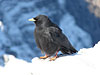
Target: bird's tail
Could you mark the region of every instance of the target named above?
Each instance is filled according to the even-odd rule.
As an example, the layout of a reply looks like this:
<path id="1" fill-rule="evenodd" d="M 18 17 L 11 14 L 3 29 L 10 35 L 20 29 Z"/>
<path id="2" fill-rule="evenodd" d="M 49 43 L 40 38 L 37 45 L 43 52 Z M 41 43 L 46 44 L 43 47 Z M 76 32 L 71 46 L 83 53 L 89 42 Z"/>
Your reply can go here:
<path id="1" fill-rule="evenodd" d="M 61 49 L 61 52 L 64 54 L 70 54 L 68 55 L 73 54 L 79 52 L 74 48 L 72 47 L 68 49 L 64 47 Z"/>

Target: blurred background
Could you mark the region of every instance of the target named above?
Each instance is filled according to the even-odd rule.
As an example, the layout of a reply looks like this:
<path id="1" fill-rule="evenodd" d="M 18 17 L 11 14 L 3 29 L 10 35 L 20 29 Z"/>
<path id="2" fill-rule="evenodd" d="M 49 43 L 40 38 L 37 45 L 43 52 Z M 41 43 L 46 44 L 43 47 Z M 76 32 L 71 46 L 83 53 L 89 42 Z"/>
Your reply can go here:
<path id="1" fill-rule="evenodd" d="M 30 62 L 32 58 L 37 57 L 38 57 L 41 55 L 42 55 L 40 50 L 37 47 L 35 43 L 33 32 L 35 27 L 33 22 L 29 22 L 28 19 L 36 16 L 40 14 L 46 15 L 56 24 L 61 28 L 72 44 L 77 50 L 80 50 L 82 48 L 89 48 L 94 46 L 100 39 L 100 0 L 0 0 L 0 65 L 3 65 L 4 62 L 3 57 L 4 54 L 9 54 L 13 55 L 18 58 L 21 59 L 25 60 Z"/>

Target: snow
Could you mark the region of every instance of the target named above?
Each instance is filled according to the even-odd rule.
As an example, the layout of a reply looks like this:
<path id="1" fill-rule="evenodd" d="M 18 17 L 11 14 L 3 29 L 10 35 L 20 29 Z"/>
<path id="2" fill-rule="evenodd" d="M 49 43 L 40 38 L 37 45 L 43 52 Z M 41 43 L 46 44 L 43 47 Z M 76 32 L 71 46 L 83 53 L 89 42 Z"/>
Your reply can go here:
<path id="1" fill-rule="evenodd" d="M 1 20 L 0 23 L 0 28 L 2 32 L 4 30 L 4 26 Z"/>
<path id="2" fill-rule="evenodd" d="M 99 49 L 100 47 L 100 42 L 97 43 L 99 44 L 97 44 L 92 48 L 85 49 L 85 48 L 80 50 L 77 54 L 73 55 L 65 55 L 58 58 L 54 61 L 49 61 L 49 58 L 44 60 L 42 59 L 38 59 L 40 58 L 36 57 L 32 59 L 32 63 L 29 63 L 23 60 L 15 58 L 14 56 L 10 55 L 6 55 L 6 56 L 9 60 L 9 61 L 5 63 L 5 67 L 0 67 L 0 75 L 55 75 L 53 74 L 58 75 L 100 75 L 100 71 L 99 73 L 100 67 L 100 63 L 99 65 L 100 61 L 99 62 L 100 53 L 99 55 L 100 51 Z"/>

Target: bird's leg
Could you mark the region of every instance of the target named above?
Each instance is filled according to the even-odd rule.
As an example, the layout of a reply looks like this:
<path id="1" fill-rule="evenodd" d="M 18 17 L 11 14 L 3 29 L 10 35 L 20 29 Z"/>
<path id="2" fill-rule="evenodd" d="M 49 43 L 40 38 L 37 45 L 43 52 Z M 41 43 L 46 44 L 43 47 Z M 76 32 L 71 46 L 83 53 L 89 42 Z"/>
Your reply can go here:
<path id="1" fill-rule="evenodd" d="M 52 61 L 57 60 L 55 59 L 59 57 L 57 56 L 58 52 L 60 51 L 57 51 L 56 54 L 56 56 L 55 56 L 51 58 L 50 57 L 50 61 Z"/>
<path id="2" fill-rule="evenodd" d="M 40 59 L 45 59 L 49 57 L 47 54 L 45 56 L 41 56 Z"/>

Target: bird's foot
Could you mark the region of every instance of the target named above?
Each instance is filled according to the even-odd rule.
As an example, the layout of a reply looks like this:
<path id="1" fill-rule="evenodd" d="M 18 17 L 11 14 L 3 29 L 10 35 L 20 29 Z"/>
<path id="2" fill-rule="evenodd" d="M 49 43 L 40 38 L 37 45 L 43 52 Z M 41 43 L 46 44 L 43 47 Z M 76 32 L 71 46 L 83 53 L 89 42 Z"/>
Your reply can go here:
<path id="1" fill-rule="evenodd" d="M 55 56 L 51 58 L 50 57 L 50 61 L 55 61 L 58 57 L 59 56 Z"/>
<path id="2" fill-rule="evenodd" d="M 44 55 L 46 56 L 41 56 L 40 59 L 45 59 L 49 57 L 50 56 Z"/>
<path id="3" fill-rule="evenodd" d="M 50 61 L 52 61 L 57 60 L 55 59 L 59 57 L 57 55 L 59 51 L 59 49 L 56 53 L 56 56 L 55 56 L 51 58 L 50 57 Z"/>

